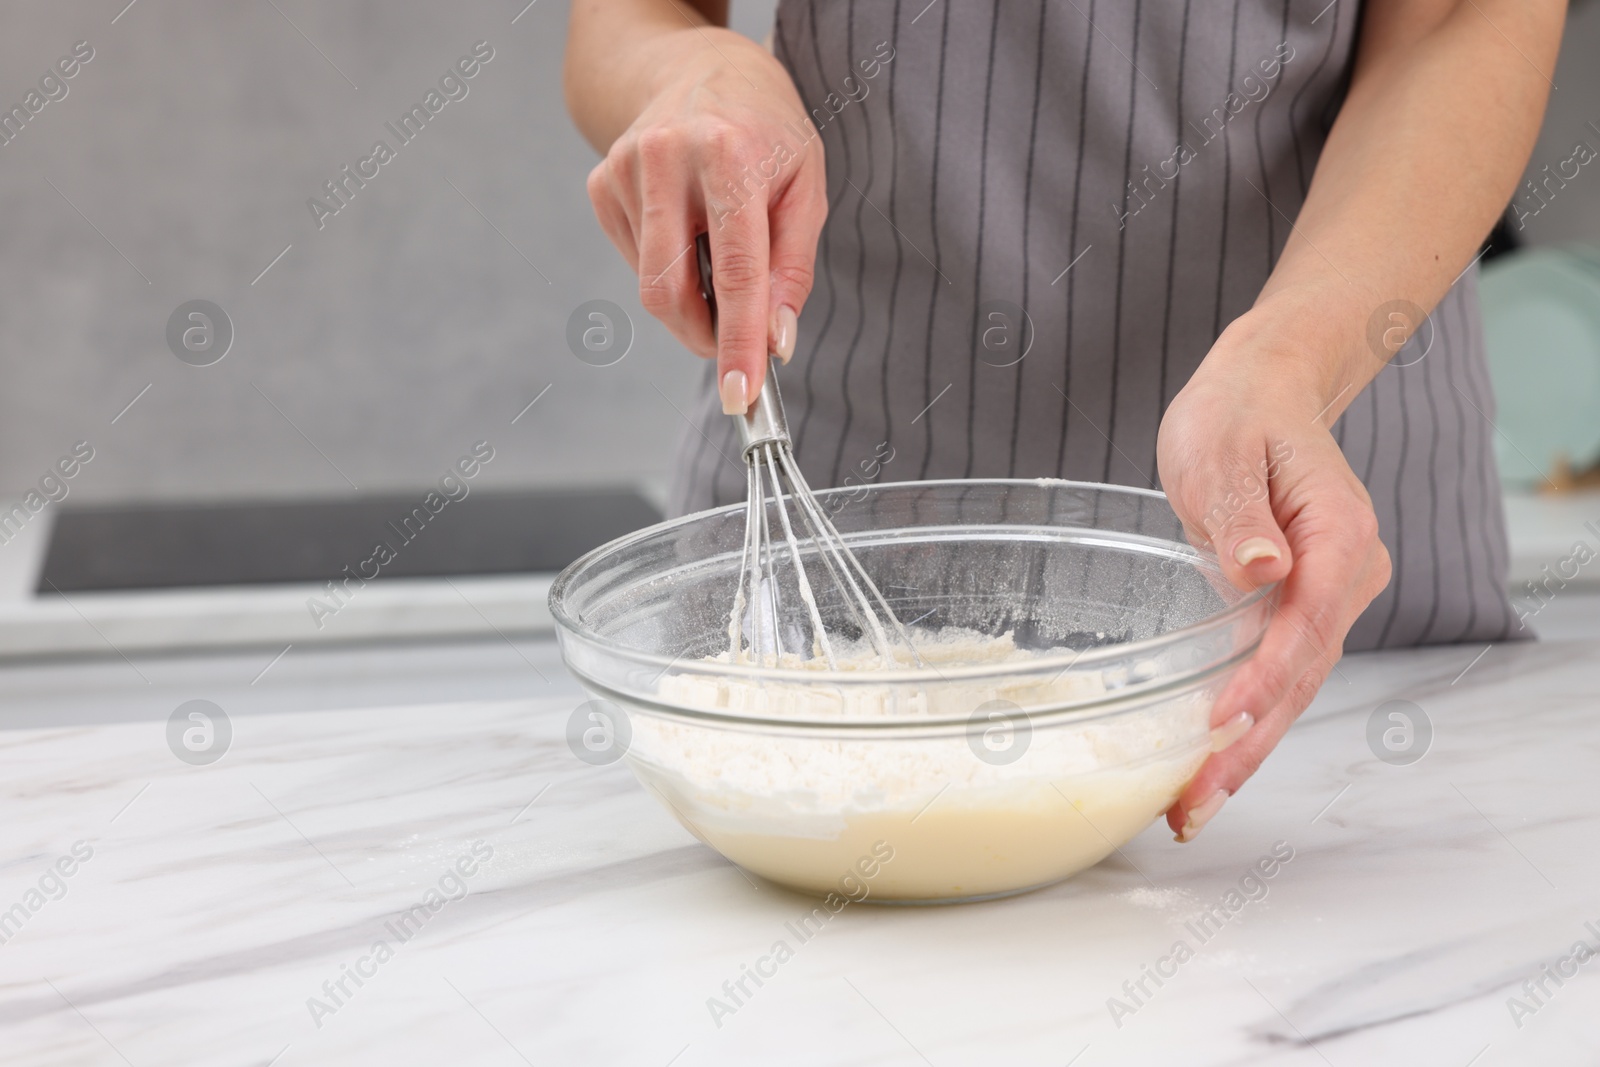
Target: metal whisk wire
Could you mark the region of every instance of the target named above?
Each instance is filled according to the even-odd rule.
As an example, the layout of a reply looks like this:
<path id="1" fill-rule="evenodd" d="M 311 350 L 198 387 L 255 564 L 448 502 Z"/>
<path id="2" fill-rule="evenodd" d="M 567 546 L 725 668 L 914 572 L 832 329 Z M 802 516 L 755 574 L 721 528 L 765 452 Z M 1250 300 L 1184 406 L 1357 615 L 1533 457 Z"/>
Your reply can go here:
<path id="1" fill-rule="evenodd" d="M 888 667 L 896 663 L 890 632 L 903 643 L 915 665 L 924 665 L 903 624 L 813 494 L 795 459 L 775 373 L 776 361 L 770 358 L 762 389 L 746 414 L 734 416 L 747 466 L 746 524 L 737 590 L 729 622 L 730 657 L 735 663 L 745 657 L 744 622 L 749 615 L 748 656 L 759 662 L 777 662 L 785 654 L 777 559 L 772 532 L 773 514 L 781 526 L 797 592 L 809 622 L 812 656 L 823 656 L 832 670 L 839 665 L 804 561 L 808 552 L 824 565 L 861 635 Z M 696 240 L 702 289 L 716 332 L 717 313 L 708 236 L 701 234 Z M 804 550 L 788 511 L 792 502 L 811 542 Z"/>

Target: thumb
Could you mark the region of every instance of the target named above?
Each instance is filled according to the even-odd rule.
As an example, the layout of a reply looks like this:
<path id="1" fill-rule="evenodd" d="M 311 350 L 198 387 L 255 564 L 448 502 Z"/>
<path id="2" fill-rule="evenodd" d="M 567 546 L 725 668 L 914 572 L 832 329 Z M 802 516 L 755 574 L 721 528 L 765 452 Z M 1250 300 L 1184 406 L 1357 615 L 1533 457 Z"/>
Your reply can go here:
<path id="1" fill-rule="evenodd" d="M 1213 545 L 1225 575 L 1238 589 L 1251 589 L 1284 579 L 1292 568 L 1291 553 L 1287 539 L 1274 514 L 1271 504 L 1271 493 L 1264 479 L 1246 479 L 1247 489 L 1230 489 L 1196 522 Z"/>
<path id="2" fill-rule="evenodd" d="M 792 357 L 796 346 L 799 314 L 811 292 L 818 241 L 827 213 L 826 194 L 811 168 L 804 168 L 772 204 L 770 210 L 770 351 L 786 364 Z"/>
<path id="3" fill-rule="evenodd" d="M 708 238 L 711 286 L 714 297 L 714 323 L 716 335 L 718 391 L 725 414 L 744 414 L 761 389 L 768 362 L 769 253 L 767 218 L 762 210 L 731 212 L 712 225 Z"/>

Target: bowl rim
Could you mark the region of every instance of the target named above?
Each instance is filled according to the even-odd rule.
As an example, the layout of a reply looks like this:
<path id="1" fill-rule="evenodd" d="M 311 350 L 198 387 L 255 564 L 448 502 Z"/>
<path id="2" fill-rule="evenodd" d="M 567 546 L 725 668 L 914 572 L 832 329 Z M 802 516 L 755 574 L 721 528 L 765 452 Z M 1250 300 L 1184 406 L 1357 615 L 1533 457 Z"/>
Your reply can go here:
<path id="1" fill-rule="evenodd" d="M 574 670 L 588 694 L 613 705 L 631 717 L 636 712 L 683 725 L 804 738 L 827 737 L 834 740 L 861 740 L 948 737 L 970 732 L 978 718 L 978 712 L 934 717 L 893 716 L 844 718 L 820 718 L 762 715 L 668 704 L 652 696 L 632 695 Z M 1186 693 L 1197 692 L 1208 683 L 1228 676 L 1252 656 L 1259 644 L 1258 638 L 1228 657 L 1190 674 L 1175 676 L 1146 687 L 1127 687 L 1095 694 L 1087 699 L 1066 701 L 1042 707 L 1020 708 L 1009 718 L 1022 720 L 1032 732 L 1079 725 L 1136 713 Z"/>
<path id="2" fill-rule="evenodd" d="M 795 682 L 847 686 L 915 682 L 930 684 L 1011 676 L 1054 669 L 1091 668 L 1097 664 L 1160 648 L 1222 627 L 1272 595 L 1281 583 L 1273 582 L 1241 593 L 1240 600 L 1197 622 L 1154 637 L 1059 654 L 1046 653 L 1023 664 L 1017 662 L 942 668 L 928 667 L 878 671 L 779 668 L 750 664 L 712 663 L 701 659 L 686 662 L 696 673 L 715 677 L 766 682 Z M 630 544 L 707 517 L 745 510 L 746 504 L 737 503 L 691 513 L 622 535 L 583 554 L 557 574 L 546 600 L 559 637 L 579 640 L 642 665 L 660 667 L 659 676 L 682 661 L 682 653 L 672 656 L 642 651 L 603 637 L 580 625 L 561 603 L 566 590 L 578 573 L 596 560 Z M 1166 493 L 1144 488 L 1052 478 L 1011 478 L 1003 479 L 932 479 L 868 484 L 871 491 L 946 486 L 1025 486 L 1038 489 L 1070 488 L 1158 499 L 1171 508 Z M 1216 560 L 1214 553 L 1174 542 L 1166 542 L 1202 560 Z M 816 489 L 815 496 L 861 491 L 862 486 Z M 1159 681 L 1157 686 L 1191 676 L 1187 674 Z M 1250 652 L 1260 643 L 1262 633 L 1250 641 Z"/>

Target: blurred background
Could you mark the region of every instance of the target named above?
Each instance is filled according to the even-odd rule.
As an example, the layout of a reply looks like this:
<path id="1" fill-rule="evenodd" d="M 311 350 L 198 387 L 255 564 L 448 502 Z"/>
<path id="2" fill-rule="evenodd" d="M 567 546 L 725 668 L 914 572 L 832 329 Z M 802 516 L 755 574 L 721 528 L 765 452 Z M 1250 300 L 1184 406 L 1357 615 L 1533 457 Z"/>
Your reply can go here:
<path id="1" fill-rule="evenodd" d="M 636 281 L 596 225 L 583 186 L 596 157 L 570 126 L 561 99 L 564 0 L 423 2 L 113 0 L 103 3 L 7 6 L 0 43 L 0 210 L 5 237 L 0 273 L 0 656 L 111 655 L 175 648 L 540 631 L 549 575 L 583 549 L 653 519 L 701 367 L 638 307 Z M 1529 177 L 1483 270 L 1515 560 L 1514 587 L 1561 559 L 1600 513 L 1594 469 L 1600 458 L 1600 162 L 1578 161 L 1600 149 L 1600 4 L 1576 4 Z M 451 472 L 461 489 L 383 577 L 340 600 L 322 584 L 370 556 L 374 531 L 405 517 Z M 620 308 L 613 349 L 580 360 L 568 337 L 594 300 Z M 734 27 L 760 39 L 771 25 L 769 1 L 735 0 Z M 433 90 L 441 102 L 407 142 L 390 130 Z M 360 183 L 349 177 L 381 138 L 397 149 Z M 476 449 L 493 453 L 469 478 L 457 467 Z"/>

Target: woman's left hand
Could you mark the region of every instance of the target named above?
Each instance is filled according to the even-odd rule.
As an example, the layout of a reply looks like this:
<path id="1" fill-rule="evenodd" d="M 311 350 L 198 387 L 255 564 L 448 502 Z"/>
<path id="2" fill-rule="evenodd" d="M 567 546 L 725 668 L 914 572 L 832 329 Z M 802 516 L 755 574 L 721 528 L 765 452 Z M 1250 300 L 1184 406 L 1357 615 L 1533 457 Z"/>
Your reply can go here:
<path id="1" fill-rule="evenodd" d="M 1297 369 L 1318 364 L 1294 349 L 1311 341 L 1267 326 L 1249 313 L 1231 325 L 1163 416 L 1157 450 L 1161 483 L 1194 544 L 1214 548 L 1226 577 L 1241 590 L 1283 582 L 1270 625 L 1256 654 L 1241 667 L 1220 694 L 1212 712 L 1213 752 L 1166 816 L 1179 841 L 1189 841 L 1255 771 L 1310 702 L 1341 656 L 1344 637 L 1359 615 L 1388 583 L 1392 569 L 1369 497 L 1326 426 L 1336 417 L 1326 384 Z"/>

